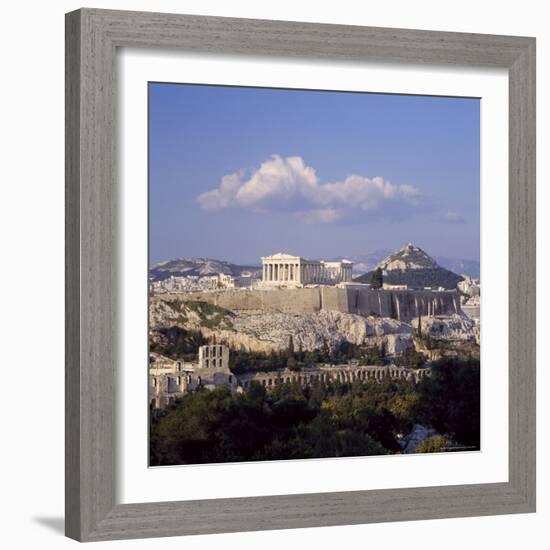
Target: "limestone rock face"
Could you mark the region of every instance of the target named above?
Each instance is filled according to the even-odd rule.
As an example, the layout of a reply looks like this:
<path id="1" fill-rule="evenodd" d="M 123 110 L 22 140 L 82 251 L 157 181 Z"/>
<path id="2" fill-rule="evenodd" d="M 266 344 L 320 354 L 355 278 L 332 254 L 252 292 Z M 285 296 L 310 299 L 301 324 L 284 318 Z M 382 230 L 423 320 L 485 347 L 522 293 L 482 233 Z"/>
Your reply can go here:
<path id="1" fill-rule="evenodd" d="M 421 322 L 422 334 L 429 335 L 434 338 L 441 338 L 452 341 L 478 341 L 479 337 L 479 332 L 475 321 L 464 315 L 458 315 L 445 316 L 421 317 Z M 418 328 L 418 319 L 413 319 L 411 324 L 416 331 Z"/>
<path id="2" fill-rule="evenodd" d="M 305 351 L 317 349 L 322 349 L 325 344 L 332 350 L 336 349 L 341 343 L 345 341 L 358 345 L 376 345 L 389 334 L 401 334 L 410 335 L 412 331 L 411 326 L 393 319 L 373 317 L 363 317 L 358 315 L 324 310 L 317 313 L 300 315 L 278 312 L 239 312 L 233 320 L 233 327 L 238 333 L 255 339 L 261 342 L 269 342 L 273 350 L 284 350 L 288 345 L 290 335 L 292 335 L 295 348 L 301 347 Z"/>
<path id="3" fill-rule="evenodd" d="M 412 325 L 390 318 L 371 316 L 367 317 L 355 314 L 323 310 L 317 312 L 301 314 L 277 311 L 253 310 L 229 311 L 219 308 L 203 311 L 180 302 L 167 302 L 163 300 L 151 300 L 150 311 L 150 330 L 152 342 L 160 337 L 156 334 L 160 329 L 175 326 L 189 330 L 198 330 L 206 337 L 215 336 L 217 342 L 224 343 L 232 349 L 246 349 L 252 351 L 267 352 L 287 349 L 291 335 L 295 349 L 310 351 L 328 346 L 331 351 L 335 350 L 344 342 L 360 345 L 379 346 L 384 342 L 388 354 L 398 354 L 412 346 Z"/>
<path id="4" fill-rule="evenodd" d="M 193 325 L 200 325 L 200 316 L 195 312 L 183 307 L 176 308 L 169 302 L 161 300 L 150 300 L 149 305 L 149 327 L 152 329 L 176 325 L 186 324 L 188 329 Z"/>
<path id="5" fill-rule="evenodd" d="M 297 313 L 281 311 L 251 310 L 230 311 L 219 306 L 207 303 L 169 302 L 165 300 L 150 300 L 150 325 L 151 341 L 167 337 L 157 334 L 161 328 L 179 327 L 188 330 L 200 331 L 206 338 L 215 336 L 217 342 L 224 343 L 234 350 L 243 349 L 265 353 L 287 349 L 291 335 L 295 349 L 310 351 L 327 347 L 332 351 L 337 350 L 342 343 L 347 342 L 357 345 L 376 346 L 384 344 L 388 355 L 398 355 L 414 346 L 413 335 L 418 331 L 418 317 L 408 323 L 387 317 L 367 316 L 324 309 L 308 313 Z M 421 316 L 422 334 L 441 339 L 458 342 L 479 342 L 479 324 L 464 315 Z"/>
<path id="6" fill-rule="evenodd" d="M 384 271 L 403 270 L 415 270 L 434 269 L 439 267 L 435 260 L 428 255 L 425 251 L 420 248 L 410 243 L 398 251 L 383 259 L 378 266 Z"/>
<path id="7" fill-rule="evenodd" d="M 406 350 L 414 348 L 414 342 L 413 338 L 411 334 L 389 334 L 384 337 L 385 344 L 386 348 L 386 353 L 390 355 L 399 355 L 406 351 Z"/>

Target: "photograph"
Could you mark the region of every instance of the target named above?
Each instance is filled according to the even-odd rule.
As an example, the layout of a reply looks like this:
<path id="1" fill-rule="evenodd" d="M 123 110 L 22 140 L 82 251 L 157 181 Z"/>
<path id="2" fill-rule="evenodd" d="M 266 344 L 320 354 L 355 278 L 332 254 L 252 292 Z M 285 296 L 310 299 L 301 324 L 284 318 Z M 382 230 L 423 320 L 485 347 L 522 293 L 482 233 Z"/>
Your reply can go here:
<path id="1" fill-rule="evenodd" d="M 4 548 L 70 550 L 80 543 L 109 543 L 108 550 L 220 550 L 338 549 L 342 546 L 419 550 L 497 547 L 501 550 L 536 549 L 550 536 L 550 477 L 543 466 L 549 462 L 550 380 L 541 364 L 550 317 L 550 218 L 549 151 L 550 35 L 545 3 L 526 0 L 521 5 L 467 0 L 445 10 L 436 0 L 334 3 L 191 0 L 180 2 L 113 0 L 84 6 L 75 0 L 52 3 L 34 1 L 4 4 L 3 169 L 2 206 L 5 378 L 2 479 Z M 33 386 L 16 384 L 21 369 Z"/>
<path id="2" fill-rule="evenodd" d="M 149 276 L 149 466 L 157 466 L 480 450 L 480 102 L 478 98 L 444 97 L 150 82 L 148 86 Z"/>

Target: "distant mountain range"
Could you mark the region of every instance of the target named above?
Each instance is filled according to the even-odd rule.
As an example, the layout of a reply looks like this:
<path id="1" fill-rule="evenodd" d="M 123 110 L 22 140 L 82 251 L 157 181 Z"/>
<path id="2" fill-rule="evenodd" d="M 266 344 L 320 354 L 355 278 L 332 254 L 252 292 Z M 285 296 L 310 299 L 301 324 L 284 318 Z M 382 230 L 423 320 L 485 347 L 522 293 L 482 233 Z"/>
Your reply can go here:
<path id="1" fill-rule="evenodd" d="M 257 266 L 238 265 L 225 261 L 206 258 L 199 258 L 185 257 L 158 263 L 150 268 L 149 273 L 150 278 L 154 280 L 163 280 L 173 276 L 195 276 L 204 277 L 217 275 L 221 273 L 234 276 L 240 276 L 244 271 L 260 274 L 262 269 Z"/>
<path id="2" fill-rule="evenodd" d="M 459 275 L 467 275 L 472 278 L 479 278 L 480 268 L 478 261 L 437 257 L 433 258 L 419 248 L 409 244 L 414 250 L 405 251 L 406 247 L 393 254 L 391 250 L 383 249 L 362 255 L 351 256 L 344 258 L 354 263 L 353 270 L 357 280 L 367 274 L 369 281 L 371 272 L 378 266 L 391 264 L 390 258 L 398 262 L 394 265 L 400 265 L 399 260 L 404 261 L 405 271 L 410 272 L 421 266 L 426 270 L 423 277 L 418 271 L 415 275 L 408 276 L 409 280 L 419 280 L 418 285 L 434 278 L 434 269 L 437 281 L 442 280 L 446 283 L 437 286 L 446 286 L 454 280 L 460 280 Z M 163 280 L 173 276 L 213 276 L 221 273 L 239 277 L 244 272 L 251 272 L 261 277 L 261 267 L 252 265 L 239 265 L 227 261 L 205 258 L 184 257 L 158 263 L 152 266 L 149 271 L 150 277 L 154 280 Z M 397 279 L 403 280 L 402 274 L 398 277 L 396 272 L 387 277 L 387 283 Z M 444 271 L 452 272 L 452 276 L 444 275 Z M 423 284 L 420 286 L 434 286 L 431 284 Z"/>
<path id="3" fill-rule="evenodd" d="M 410 288 L 441 287 L 448 289 L 454 289 L 458 283 L 463 277 L 439 265 L 433 258 L 420 248 L 412 244 L 408 244 L 396 252 L 385 257 L 375 267 L 383 270 L 385 283 L 400 285 L 406 285 Z M 356 282 L 370 283 L 374 269 L 354 278 Z"/>

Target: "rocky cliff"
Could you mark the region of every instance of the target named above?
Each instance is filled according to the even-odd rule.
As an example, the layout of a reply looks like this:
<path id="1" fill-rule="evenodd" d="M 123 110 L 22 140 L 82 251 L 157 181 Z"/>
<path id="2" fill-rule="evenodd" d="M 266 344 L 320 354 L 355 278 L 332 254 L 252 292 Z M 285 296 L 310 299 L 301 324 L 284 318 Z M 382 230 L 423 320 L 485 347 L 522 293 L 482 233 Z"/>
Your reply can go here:
<path id="1" fill-rule="evenodd" d="M 347 342 L 358 345 L 379 346 L 384 343 L 388 354 L 399 353 L 413 345 L 411 325 L 394 319 L 345 313 L 333 311 L 321 311 L 303 314 L 295 314 L 286 312 L 246 311 L 229 311 L 216 306 L 211 310 L 203 311 L 194 303 L 161 300 L 155 298 L 151 300 L 150 315 L 150 331 L 153 342 L 159 338 L 158 334 L 168 327 L 179 327 L 192 331 L 200 331 L 205 338 L 215 337 L 216 341 L 226 343 L 231 349 L 243 349 L 267 353 L 286 349 L 291 335 L 296 349 L 300 348 L 305 352 L 327 347 L 332 351 L 338 349 L 343 342 Z"/>
<path id="2" fill-rule="evenodd" d="M 421 323 L 421 333 L 430 337 L 442 339 L 451 342 L 469 341 L 479 343 L 479 325 L 473 320 L 464 315 L 454 315 L 450 316 L 444 316 L 424 317 L 412 320 L 411 324 L 417 334 L 418 330 L 418 324 Z"/>

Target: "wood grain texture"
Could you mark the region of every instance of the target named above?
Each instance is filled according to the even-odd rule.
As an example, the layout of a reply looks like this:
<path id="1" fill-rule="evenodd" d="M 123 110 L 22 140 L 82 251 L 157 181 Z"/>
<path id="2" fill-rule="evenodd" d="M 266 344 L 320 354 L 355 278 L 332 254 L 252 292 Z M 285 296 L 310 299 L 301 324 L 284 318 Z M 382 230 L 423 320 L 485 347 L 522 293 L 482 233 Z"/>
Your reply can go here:
<path id="1" fill-rule="evenodd" d="M 509 279 L 509 419 L 510 447 L 509 468 L 510 482 L 535 509 L 536 468 L 535 460 L 536 450 L 536 221 L 535 217 L 536 207 L 536 132 L 535 103 L 536 99 L 535 58 L 535 40 L 524 49 L 509 70 Z"/>
<path id="2" fill-rule="evenodd" d="M 79 157 L 80 129 L 80 35 L 79 14 L 75 14 L 66 20 L 66 129 L 65 142 L 66 146 L 65 205 L 66 212 L 65 225 L 65 245 L 66 249 L 65 278 L 66 289 L 65 294 L 65 397 L 66 401 L 65 430 L 65 521 L 67 535 L 77 537 L 81 531 L 80 526 L 80 465 L 78 448 L 80 443 L 80 341 L 79 322 L 80 300 L 80 264 L 79 260 L 80 248 L 79 214 L 80 196 L 79 192 L 80 180 L 78 163 Z"/>
<path id="3" fill-rule="evenodd" d="M 66 417 L 66 534 L 78 540 L 99 540 L 302 527 L 527 512 L 535 511 L 535 41 L 531 38 L 318 24 L 86 9 L 68 14 L 66 20 Z M 509 483 L 456 486 L 138 504 L 115 504 L 115 386 L 117 349 L 116 318 L 116 265 L 117 189 L 115 155 L 115 59 L 117 47 L 168 48 L 219 54 L 326 59 L 349 62 L 374 61 L 389 63 L 438 64 L 508 68 L 510 85 L 510 364 Z"/>

